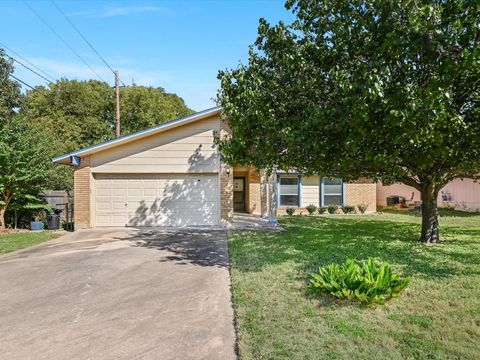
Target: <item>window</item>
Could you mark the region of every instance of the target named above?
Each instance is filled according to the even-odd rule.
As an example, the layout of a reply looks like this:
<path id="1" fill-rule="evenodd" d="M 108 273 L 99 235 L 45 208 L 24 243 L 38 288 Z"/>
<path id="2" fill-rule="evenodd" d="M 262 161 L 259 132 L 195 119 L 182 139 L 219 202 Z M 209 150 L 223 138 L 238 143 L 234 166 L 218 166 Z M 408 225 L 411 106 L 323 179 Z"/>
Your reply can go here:
<path id="1" fill-rule="evenodd" d="M 342 180 L 338 179 L 324 178 L 323 181 L 323 206 L 333 205 L 337 205 L 341 206 L 343 203 L 343 187 Z"/>
<path id="2" fill-rule="evenodd" d="M 298 176 L 281 176 L 279 180 L 279 194 L 280 206 L 299 206 L 299 180 Z"/>

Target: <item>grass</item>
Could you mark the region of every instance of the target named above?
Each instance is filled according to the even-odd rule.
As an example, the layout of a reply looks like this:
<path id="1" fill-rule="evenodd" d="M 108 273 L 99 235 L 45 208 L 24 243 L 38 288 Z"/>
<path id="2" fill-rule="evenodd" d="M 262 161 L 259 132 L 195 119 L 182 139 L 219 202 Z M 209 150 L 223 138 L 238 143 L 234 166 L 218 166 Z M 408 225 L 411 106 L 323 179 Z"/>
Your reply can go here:
<path id="1" fill-rule="evenodd" d="M 17 232 L 5 234 L 0 234 L 0 255 L 17 250 L 25 248 L 31 246 L 59 237 L 62 233 L 46 231 L 42 231 L 40 232 Z"/>
<path id="2" fill-rule="evenodd" d="M 239 354 L 241 359 L 438 359 L 477 359 L 480 352 L 480 215 L 450 211 L 441 213 L 441 234 L 444 241 L 441 245 L 428 246 L 417 242 L 420 230 L 420 219 L 414 212 L 390 211 L 379 215 L 309 217 L 305 216 L 283 217 L 280 222 L 286 231 L 279 233 L 237 233 L 230 236 L 229 245 L 234 303 L 237 320 Z M 334 299 L 326 295 L 313 294 L 308 287 L 308 275 L 320 266 L 335 262 L 343 262 L 348 256 L 366 260 L 369 256 L 376 257 L 391 264 L 400 273 L 414 276 L 412 282 L 399 299 L 394 299 L 385 306 L 369 308 Z"/>

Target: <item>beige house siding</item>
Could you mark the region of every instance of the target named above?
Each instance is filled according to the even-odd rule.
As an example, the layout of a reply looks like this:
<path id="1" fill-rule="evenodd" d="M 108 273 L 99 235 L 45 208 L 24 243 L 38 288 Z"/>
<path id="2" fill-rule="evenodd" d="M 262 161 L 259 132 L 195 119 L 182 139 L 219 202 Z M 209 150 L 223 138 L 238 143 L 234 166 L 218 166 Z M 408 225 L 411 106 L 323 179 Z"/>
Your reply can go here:
<path id="1" fill-rule="evenodd" d="M 217 115 L 210 118 L 204 119 L 144 138 L 94 154 L 92 162 L 93 171 L 97 173 L 213 173 L 218 173 L 220 168 L 220 158 L 214 143 L 214 132 L 220 129 L 220 119 Z"/>
<path id="2" fill-rule="evenodd" d="M 91 159 L 89 155 L 81 159 L 81 165 L 75 169 L 74 174 L 74 222 L 75 230 L 90 228 L 91 226 L 91 214 L 90 212 L 92 179 L 91 172 Z"/>
<path id="3" fill-rule="evenodd" d="M 301 203 L 303 208 L 311 204 L 318 206 L 320 205 L 319 201 L 320 201 L 320 176 L 312 176 L 310 177 L 302 177 L 302 194 Z"/>

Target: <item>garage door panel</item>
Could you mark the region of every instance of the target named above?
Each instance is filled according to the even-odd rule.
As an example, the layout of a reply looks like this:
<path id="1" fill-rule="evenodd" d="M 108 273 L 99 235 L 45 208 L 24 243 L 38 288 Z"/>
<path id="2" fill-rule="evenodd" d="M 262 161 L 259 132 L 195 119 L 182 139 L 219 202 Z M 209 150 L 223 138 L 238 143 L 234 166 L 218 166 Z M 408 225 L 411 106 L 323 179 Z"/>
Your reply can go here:
<path id="1" fill-rule="evenodd" d="M 118 174 L 95 174 L 95 220 L 96 226 L 178 226 L 203 225 L 218 225 L 219 217 L 219 203 L 217 175 L 190 175 Z"/>

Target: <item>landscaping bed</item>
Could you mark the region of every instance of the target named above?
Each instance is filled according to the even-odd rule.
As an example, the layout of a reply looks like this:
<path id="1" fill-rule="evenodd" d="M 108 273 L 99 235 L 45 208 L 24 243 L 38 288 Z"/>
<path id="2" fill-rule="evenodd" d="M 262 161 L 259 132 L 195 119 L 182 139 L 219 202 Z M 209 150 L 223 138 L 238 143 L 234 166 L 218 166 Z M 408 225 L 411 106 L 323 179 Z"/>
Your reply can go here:
<path id="1" fill-rule="evenodd" d="M 279 219 L 286 231 L 278 233 L 231 234 L 229 240 L 233 295 L 237 324 L 240 359 L 341 359 L 345 358 L 366 359 L 404 359 L 451 358 L 476 359 L 480 351 L 480 215 L 451 211 L 440 213 L 442 244 L 433 246 L 419 243 L 420 219 L 415 213 L 390 211 L 379 215 L 315 217 L 303 216 L 289 216 Z M 371 257 L 387 262 L 398 272 L 412 277 L 411 283 L 401 296 L 388 302 L 385 306 L 368 307 L 315 292 L 308 286 L 309 276 L 321 266 L 345 261 L 349 257 L 364 260 Z"/>

